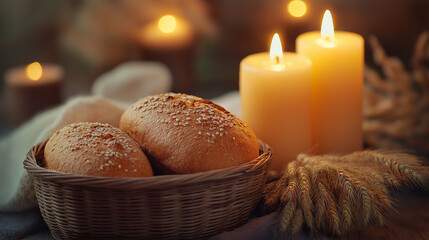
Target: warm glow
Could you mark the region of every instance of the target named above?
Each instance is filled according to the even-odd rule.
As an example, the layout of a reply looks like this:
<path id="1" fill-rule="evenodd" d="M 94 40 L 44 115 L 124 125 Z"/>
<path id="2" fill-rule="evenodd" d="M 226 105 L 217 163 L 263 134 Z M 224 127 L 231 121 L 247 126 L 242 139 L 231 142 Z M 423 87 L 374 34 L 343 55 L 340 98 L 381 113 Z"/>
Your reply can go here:
<path id="1" fill-rule="evenodd" d="M 306 14 L 307 8 L 306 3 L 300 0 L 293 0 L 289 2 L 287 6 L 287 9 L 290 15 L 291 15 L 298 18 L 303 16 Z"/>
<path id="2" fill-rule="evenodd" d="M 174 31 L 176 27 L 176 18 L 171 15 L 166 15 L 162 17 L 161 17 L 158 22 L 158 26 L 161 32 L 166 33 L 170 33 Z"/>
<path id="3" fill-rule="evenodd" d="M 278 34 L 276 33 L 275 33 L 272 39 L 270 50 L 270 58 L 274 60 L 278 63 L 283 56 L 283 52 L 281 42 Z"/>
<path id="4" fill-rule="evenodd" d="M 321 35 L 324 40 L 328 41 L 332 41 L 334 38 L 334 29 L 333 22 L 331 14 L 329 10 L 326 10 L 324 14 L 324 15 L 321 27 Z"/>
<path id="5" fill-rule="evenodd" d="M 43 72 L 41 64 L 38 62 L 34 62 L 28 65 L 27 64 L 26 71 L 26 76 L 31 80 L 36 81 L 40 79 L 42 75 L 42 71 Z"/>

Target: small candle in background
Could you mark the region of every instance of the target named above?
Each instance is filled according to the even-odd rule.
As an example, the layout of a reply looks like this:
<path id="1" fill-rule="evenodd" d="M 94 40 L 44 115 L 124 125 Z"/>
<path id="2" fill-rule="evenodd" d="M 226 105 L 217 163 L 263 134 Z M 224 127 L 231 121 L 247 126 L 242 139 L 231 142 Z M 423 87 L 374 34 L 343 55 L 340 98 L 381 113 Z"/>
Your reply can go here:
<path id="1" fill-rule="evenodd" d="M 63 70 L 60 66 L 52 64 L 42 64 L 35 62 L 26 66 L 22 66 L 11 69 L 5 73 L 6 97 L 6 105 L 8 121 L 11 126 L 15 127 L 28 120 L 37 113 L 48 108 L 56 105 L 61 102 L 61 83 L 64 74 Z"/>
<path id="2" fill-rule="evenodd" d="M 286 0 L 284 3 L 283 26 L 282 31 L 285 37 L 287 37 L 286 42 L 288 44 L 287 48 L 291 51 L 295 51 L 295 41 L 298 36 L 304 32 L 310 31 L 312 29 L 311 25 L 313 24 L 312 17 L 311 19 L 312 13 L 308 11 L 310 7 L 310 3 L 304 0 Z"/>
<path id="3" fill-rule="evenodd" d="M 144 27 L 141 36 L 141 43 L 143 47 L 143 52 L 145 60 L 158 61 L 165 64 L 171 71 L 173 79 L 173 87 L 172 91 L 177 92 L 192 93 L 194 87 L 193 78 L 193 65 L 194 51 L 193 46 L 195 39 L 194 31 L 190 23 L 183 19 L 170 15 L 166 15 L 155 21 L 149 24 Z"/>
<path id="4" fill-rule="evenodd" d="M 364 42 L 363 37 L 355 33 L 339 31 L 334 31 L 332 19 L 330 12 L 326 11 L 323 20 L 321 32 L 316 31 L 304 33 L 296 39 L 297 53 L 307 56 L 313 63 L 313 77 L 312 128 L 314 152 L 316 154 L 339 153 L 348 153 L 362 149 L 363 145 L 362 114 L 363 77 L 364 63 Z"/>
<path id="5" fill-rule="evenodd" d="M 312 65 L 310 60 L 304 56 L 292 53 L 282 51 L 280 39 L 277 34 L 273 38 L 270 52 L 260 53 L 250 55 L 243 59 L 240 64 L 240 93 L 242 108 L 242 118 L 254 131 L 257 137 L 270 145 L 273 149 L 273 157 L 270 168 L 277 171 L 281 171 L 287 164 L 287 163 L 296 159 L 297 154 L 310 151 L 311 145 L 311 83 Z"/>

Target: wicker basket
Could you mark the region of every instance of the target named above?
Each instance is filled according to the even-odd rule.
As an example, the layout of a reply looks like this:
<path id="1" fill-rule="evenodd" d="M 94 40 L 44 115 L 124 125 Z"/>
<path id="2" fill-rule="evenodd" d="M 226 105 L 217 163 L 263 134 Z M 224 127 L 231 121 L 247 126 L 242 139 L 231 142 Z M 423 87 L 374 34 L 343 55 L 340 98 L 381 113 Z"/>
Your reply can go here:
<path id="1" fill-rule="evenodd" d="M 33 147 L 29 152 L 24 162 L 24 167 L 34 179 L 35 190 L 40 209 L 44 219 L 56 239 L 204 239 L 227 230 L 231 230 L 245 223 L 261 197 L 271 153 L 270 146 L 260 143 L 260 157 L 250 162 L 236 167 L 193 174 L 156 176 L 148 178 L 116 178 L 85 176 L 61 173 L 44 168 L 44 142 Z"/>

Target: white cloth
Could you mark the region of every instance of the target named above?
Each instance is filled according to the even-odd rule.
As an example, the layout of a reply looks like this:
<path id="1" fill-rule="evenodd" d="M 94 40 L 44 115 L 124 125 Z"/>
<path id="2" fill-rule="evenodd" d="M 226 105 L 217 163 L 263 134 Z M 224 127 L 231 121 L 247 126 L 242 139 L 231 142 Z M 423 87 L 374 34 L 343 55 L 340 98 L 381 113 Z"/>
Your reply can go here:
<path id="1" fill-rule="evenodd" d="M 219 105 L 223 107 L 230 112 L 235 115 L 239 118 L 241 118 L 241 102 L 240 98 L 239 93 L 238 91 L 233 91 L 228 93 L 227 93 L 214 99 L 212 99 L 212 101 Z"/>
<path id="2" fill-rule="evenodd" d="M 170 74 L 167 68 L 157 63 L 146 63 L 133 62 L 123 64 L 115 69 L 96 80 L 92 90 L 94 96 L 76 97 L 69 100 L 63 105 L 42 113 L 38 115 L 8 136 L 0 140 L 0 210 L 7 211 L 18 211 L 33 207 L 37 204 L 31 180 L 23 167 L 23 161 L 28 151 L 32 146 L 49 138 L 54 132 L 70 123 L 85 121 L 108 123 L 114 126 L 118 126 L 121 114 L 130 104 L 143 97 L 169 91 L 172 84 Z"/>
<path id="3" fill-rule="evenodd" d="M 123 64 L 109 72 L 102 75 L 93 83 L 92 94 L 96 96 L 99 95 L 108 98 L 127 103 L 133 103 L 143 95 L 151 95 L 163 93 L 172 88 L 172 83 L 170 73 L 168 69 L 165 65 L 155 62 L 128 62 L 127 64 Z"/>

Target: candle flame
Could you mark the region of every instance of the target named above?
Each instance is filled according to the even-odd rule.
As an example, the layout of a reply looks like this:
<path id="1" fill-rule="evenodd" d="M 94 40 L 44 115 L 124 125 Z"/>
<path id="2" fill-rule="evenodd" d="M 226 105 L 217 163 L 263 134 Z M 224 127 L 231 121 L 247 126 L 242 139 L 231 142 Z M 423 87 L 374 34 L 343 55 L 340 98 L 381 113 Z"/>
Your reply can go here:
<path id="1" fill-rule="evenodd" d="M 332 13 L 328 10 L 326 10 L 324 14 L 324 15 L 321 27 L 321 35 L 324 40 L 328 41 L 332 41 L 334 38 L 334 29 L 333 22 L 331 14 Z"/>
<path id="2" fill-rule="evenodd" d="M 287 6 L 287 9 L 290 15 L 294 17 L 299 18 L 305 15 L 306 13 L 307 8 L 306 3 L 300 0 L 293 0 L 289 2 Z"/>
<path id="3" fill-rule="evenodd" d="M 26 74 L 26 75 L 30 80 L 35 81 L 39 80 L 41 77 L 43 72 L 41 64 L 38 62 L 34 62 L 28 65 L 27 66 L 25 70 Z"/>
<path id="4" fill-rule="evenodd" d="M 166 33 L 170 33 L 174 31 L 176 27 L 176 19 L 174 16 L 170 15 L 166 15 L 162 17 L 161 17 L 158 22 L 158 26 L 161 32 Z"/>
<path id="5" fill-rule="evenodd" d="M 276 60 L 277 64 L 279 64 L 280 59 L 283 58 L 283 52 L 281 42 L 278 34 L 276 33 L 275 33 L 272 39 L 270 50 L 270 58 Z"/>

